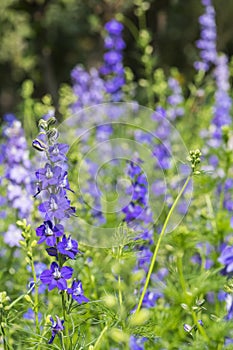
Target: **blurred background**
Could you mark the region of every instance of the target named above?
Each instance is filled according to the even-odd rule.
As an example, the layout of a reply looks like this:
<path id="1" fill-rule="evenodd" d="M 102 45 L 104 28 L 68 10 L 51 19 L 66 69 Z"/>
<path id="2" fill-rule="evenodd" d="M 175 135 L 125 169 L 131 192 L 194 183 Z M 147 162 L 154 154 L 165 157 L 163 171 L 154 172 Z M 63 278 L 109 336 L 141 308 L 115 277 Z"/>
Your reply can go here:
<path id="1" fill-rule="evenodd" d="M 137 58 L 140 53 L 129 26 L 133 24 L 137 25 L 138 18 L 135 14 L 135 1 L 129 0 L 0 0 L 0 72 L 1 76 L 0 85 L 0 116 L 7 112 L 16 112 L 22 98 L 21 87 L 26 78 L 34 82 L 33 98 L 40 98 L 46 94 L 50 94 L 54 105 L 57 106 L 59 86 L 63 83 L 70 83 L 70 72 L 76 64 L 81 63 L 87 68 L 101 66 L 103 53 L 103 40 L 104 24 L 116 15 L 121 15 L 130 20 L 125 22 L 124 37 L 127 47 L 124 54 L 124 63 L 134 71 L 135 80 L 140 74 L 140 67 Z M 191 80 L 194 72 L 192 63 L 198 58 L 198 52 L 195 46 L 195 42 L 199 37 L 199 27 L 198 18 L 204 10 L 200 0 L 148 0 L 149 9 L 146 13 L 146 26 L 151 33 L 156 65 L 163 68 L 165 72 L 171 67 L 178 67 L 184 81 Z M 218 50 L 224 52 L 229 56 L 233 55 L 233 28 L 232 24 L 233 0 L 214 0 L 213 5 L 215 5 L 218 36 Z"/>

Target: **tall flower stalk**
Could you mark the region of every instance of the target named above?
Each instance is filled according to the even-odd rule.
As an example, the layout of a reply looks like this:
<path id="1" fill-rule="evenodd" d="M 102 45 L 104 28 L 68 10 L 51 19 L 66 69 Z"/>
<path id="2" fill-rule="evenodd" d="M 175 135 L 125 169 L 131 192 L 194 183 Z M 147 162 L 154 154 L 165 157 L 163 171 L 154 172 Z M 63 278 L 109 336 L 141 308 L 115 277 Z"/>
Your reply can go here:
<path id="1" fill-rule="evenodd" d="M 201 28 L 200 39 L 196 42 L 197 47 L 200 51 L 200 61 L 195 62 L 194 66 L 196 70 L 208 71 L 211 65 L 215 64 L 217 58 L 216 41 L 217 33 L 216 33 L 215 10 L 212 4 L 211 0 L 202 0 L 202 3 L 206 11 L 199 17 L 199 21 Z"/>
<path id="2" fill-rule="evenodd" d="M 61 301 L 63 313 L 63 321 L 56 315 L 56 322 L 51 318 L 52 326 L 52 336 L 49 342 L 51 344 L 58 333 L 63 343 L 62 333 L 64 329 L 66 335 L 65 339 L 65 343 L 68 348 L 70 343 L 69 338 L 69 332 L 67 322 L 67 311 L 73 300 L 79 303 L 86 302 L 89 300 L 84 296 L 81 281 L 75 279 L 71 280 L 73 276 L 73 269 L 65 264 L 70 259 L 75 259 L 79 252 L 78 247 L 78 242 L 65 234 L 64 222 L 75 213 L 75 208 L 71 206 L 67 192 L 71 191 L 68 180 L 67 161 L 66 153 L 68 152 L 69 146 L 65 144 L 58 143 L 57 140 L 59 135 L 57 130 L 53 126 L 56 122 L 55 118 L 51 118 L 47 121 L 41 120 L 39 124 L 42 130 L 37 138 L 33 142 L 33 146 L 39 151 L 44 152 L 45 165 L 36 171 L 36 177 L 38 182 L 37 195 L 41 195 L 42 201 L 38 208 L 44 219 L 44 223 L 36 229 L 36 233 L 39 238 L 38 244 L 46 243 L 47 247 L 46 252 L 55 259 L 51 264 L 49 269 L 44 270 L 39 277 L 42 283 L 48 285 L 48 290 L 57 289 L 61 296 Z"/>
<path id="3" fill-rule="evenodd" d="M 106 52 L 104 55 L 104 64 L 99 71 L 106 77 L 105 88 L 110 97 L 110 100 L 114 102 L 118 102 L 122 100 L 123 96 L 122 88 L 125 83 L 124 71 L 123 62 L 123 57 L 122 53 L 125 47 L 125 43 L 122 37 L 123 25 L 114 19 L 106 23 L 105 28 L 107 34 L 104 41 L 104 45 Z"/>

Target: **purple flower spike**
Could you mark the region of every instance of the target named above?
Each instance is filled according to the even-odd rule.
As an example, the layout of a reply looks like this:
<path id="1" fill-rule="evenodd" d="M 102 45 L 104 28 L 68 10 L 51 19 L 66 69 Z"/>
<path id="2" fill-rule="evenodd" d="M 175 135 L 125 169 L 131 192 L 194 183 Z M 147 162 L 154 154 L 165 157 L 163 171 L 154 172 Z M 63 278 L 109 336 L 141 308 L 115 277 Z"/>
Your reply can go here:
<path id="1" fill-rule="evenodd" d="M 64 320 L 61 320 L 58 316 L 54 316 L 56 317 L 56 321 L 51 317 L 50 316 L 50 320 L 52 324 L 51 329 L 52 331 L 52 335 L 48 343 L 49 344 L 51 344 L 53 341 L 56 335 L 60 332 L 64 330 L 64 328 L 63 323 L 64 325 Z"/>
<path id="2" fill-rule="evenodd" d="M 58 243 L 57 247 L 59 252 L 62 254 L 67 256 L 71 259 L 75 259 L 75 257 L 79 251 L 78 250 L 78 242 L 72 239 L 71 240 L 71 236 L 68 237 L 68 240 L 65 235 L 64 235 L 61 242 Z"/>
<path id="3" fill-rule="evenodd" d="M 44 224 L 43 224 L 36 229 L 36 232 L 37 236 L 41 237 L 38 242 L 38 244 L 42 243 L 45 241 L 48 246 L 54 246 L 56 243 L 56 238 L 62 236 L 64 232 L 64 228 L 63 226 L 59 224 L 55 226 L 53 226 L 52 222 L 48 220 L 49 221 L 44 221 Z"/>
<path id="4" fill-rule="evenodd" d="M 75 300 L 80 304 L 84 302 L 88 302 L 90 300 L 84 296 L 84 294 L 81 281 L 76 281 L 74 280 L 72 284 L 72 287 L 67 289 L 67 292 L 73 296 L 71 297 Z"/>
<path id="5" fill-rule="evenodd" d="M 56 262 L 53 262 L 50 267 L 51 268 L 46 270 L 41 273 L 40 278 L 41 282 L 45 284 L 48 284 L 48 287 L 49 291 L 55 288 L 57 288 L 60 290 L 66 290 L 67 288 L 67 284 L 66 280 L 67 280 L 71 278 L 73 273 L 73 269 L 70 267 L 65 266 L 61 268 L 59 266 Z"/>

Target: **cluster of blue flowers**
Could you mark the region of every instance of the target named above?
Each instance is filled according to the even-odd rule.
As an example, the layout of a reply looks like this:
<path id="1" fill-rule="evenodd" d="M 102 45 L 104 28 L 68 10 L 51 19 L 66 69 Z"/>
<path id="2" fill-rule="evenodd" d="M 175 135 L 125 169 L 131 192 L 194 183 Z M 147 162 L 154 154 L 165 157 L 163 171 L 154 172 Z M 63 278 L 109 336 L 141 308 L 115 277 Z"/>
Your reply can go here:
<path id="1" fill-rule="evenodd" d="M 71 76 L 73 84 L 73 92 L 77 99 L 72 105 L 71 108 L 74 113 L 82 110 L 83 109 L 92 105 L 99 104 L 104 101 L 105 89 L 104 82 L 102 78 L 101 78 L 97 69 L 93 68 L 88 72 L 81 65 L 77 65 L 71 72 Z"/>
<path id="2" fill-rule="evenodd" d="M 99 71 L 108 78 L 105 83 L 105 87 L 106 91 L 110 96 L 110 100 L 114 102 L 118 102 L 122 100 L 123 95 L 122 88 L 125 83 L 123 62 L 122 64 L 123 57 L 122 52 L 125 47 L 125 43 L 122 37 L 123 24 L 114 19 L 106 23 L 105 28 L 107 32 L 107 36 L 105 37 L 104 44 L 105 48 L 107 51 L 104 55 L 104 64 Z"/>
<path id="3" fill-rule="evenodd" d="M 3 138 L 4 142 L 1 146 L 1 151 L 0 162 L 4 167 L 4 173 L 1 182 L 2 188 L 6 188 L 6 194 L 0 198 L 1 206 L 9 206 L 15 209 L 15 213 L 16 218 L 23 218 L 28 219 L 30 216 L 33 204 L 32 199 L 33 187 L 31 173 L 31 163 L 29 157 L 29 151 L 23 128 L 21 122 L 17 120 L 15 116 L 11 114 L 7 114 L 4 118 L 5 122 L 3 129 Z M 13 224 L 11 224 L 4 236 L 4 240 L 10 247 L 19 246 L 19 241 L 21 238 L 21 231 Z M 13 214 L 8 212 L 5 208 L 1 213 L 1 217 Z"/>
<path id="4" fill-rule="evenodd" d="M 200 51 L 200 55 L 201 61 L 195 62 L 194 66 L 196 70 L 200 70 L 207 71 L 211 66 L 211 65 L 216 63 L 217 56 L 216 45 L 216 38 L 217 36 L 216 31 L 215 14 L 215 10 L 212 5 L 211 0 L 202 0 L 202 3 L 205 7 L 205 13 L 199 17 L 199 21 L 201 28 L 201 38 L 196 42 L 197 46 Z"/>
<path id="5" fill-rule="evenodd" d="M 214 117 L 212 122 L 216 127 L 216 134 L 220 128 L 224 125 L 231 125 L 231 120 L 230 111 L 232 106 L 232 102 L 230 97 L 228 93 L 230 88 L 229 79 L 229 74 L 228 61 L 226 55 L 219 55 L 216 60 L 216 66 L 214 74 L 216 81 L 217 89 L 215 95 Z"/>
<path id="6" fill-rule="evenodd" d="M 229 178 L 224 169 L 220 167 L 218 151 L 224 141 L 223 127 L 228 127 L 232 125 L 232 120 L 230 115 L 230 111 L 232 106 L 232 101 L 229 95 L 230 84 L 229 83 L 229 74 L 228 61 L 225 54 L 219 55 L 216 49 L 216 34 L 215 11 L 210 0 L 203 0 L 202 2 L 205 7 L 205 13 L 200 17 L 199 21 L 201 25 L 201 40 L 197 41 L 197 46 L 200 50 L 200 55 L 203 62 L 196 62 L 195 66 L 197 70 L 202 70 L 207 71 L 212 65 L 213 69 L 213 75 L 216 81 L 215 104 L 213 110 L 213 116 L 211 125 L 209 130 L 201 133 L 207 140 L 204 152 L 206 159 L 209 155 L 210 170 L 214 170 L 214 174 L 220 179 L 216 194 L 220 199 L 219 203 L 229 212 L 231 217 L 230 222 L 232 228 L 233 226 L 233 180 Z M 220 255 L 218 261 L 225 266 L 221 273 L 231 277 L 233 269 L 233 258 L 232 260 L 233 247 L 229 246 L 227 237 L 222 237 L 223 241 L 216 247 L 209 244 L 199 244 L 200 254 L 196 254 L 192 260 L 200 264 L 202 260 L 201 256 L 206 258 L 205 268 L 209 269 L 214 263 L 210 256 L 211 252 L 218 251 Z M 226 303 L 226 314 L 225 319 L 230 321 L 233 317 L 233 300 L 230 294 L 220 291 L 218 294 L 218 300 Z M 213 293 L 211 292 L 206 296 L 209 302 L 213 301 Z M 226 339 L 226 343 L 232 343 L 232 339 Z M 218 165 L 218 171 L 215 170 Z M 213 155 L 213 147 L 215 151 Z"/>
<path id="7" fill-rule="evenodd" d="M 171 92 L 167 99 L 168 106 L 167 111 L 167 116 L 169 120 L 173 121 L 178 117 L 180 117 L 184 115 L 184 111 L 183 107 L 179 106 L 183 103 L 184 100 L 181 87 L 177 79 L 170 77 L 168 80 L 168 86 Z"/>
<path id="8" fill-rule="evenodd" d="M 49 255 L 55 257 L 56 261 L 52 262 L 49 269 L 44 270 L 40 275 L 40 279 L 42 283 L 48 285 L 48 290 L 50 291 L 56 288 L 71 297 L 79 303 L 89 301 L 84 295 L 81 281 L 74 278 L 69 288 L 67 282 L 73 275 L 73 270 L 71 267 L 64 265 L 69 259 L 75 259 L 79 252 L 78 247 L 78 242 L 65 234 L 64 225 L 64 221 L 75 213 L 75 208 L 71 206 L 70 201 L 67 195 L 67 191 L 71 191 L 68 180 L 67 163 L 66 153 L 68 152 L 69 146 L 65 144 L 57 143 L 58 133 L 56 129 L 50 127 L 56 122 L 55 118 L 51 118 L 46 121 L 42 120 L 40 123 L 42 130 L 37 139 L 32 142 L 34 147 L 45 154 L 46 163 L 44 167 L 37 170 L 36 175 L 38 183 L 38 194 L 42 197 L 42 202 L 39 206 L 39 210 L 44 218 L 44 222 L 36 229 L 36 233 L 39 238 L 38 244 L 44 243 L 48 246 L 46 250 Z M 53 333 L 50 342 L 51 343 L 57 331 L 63 327 L 63 323 L 57 317 L 57 322 L 53 321 Z"/>

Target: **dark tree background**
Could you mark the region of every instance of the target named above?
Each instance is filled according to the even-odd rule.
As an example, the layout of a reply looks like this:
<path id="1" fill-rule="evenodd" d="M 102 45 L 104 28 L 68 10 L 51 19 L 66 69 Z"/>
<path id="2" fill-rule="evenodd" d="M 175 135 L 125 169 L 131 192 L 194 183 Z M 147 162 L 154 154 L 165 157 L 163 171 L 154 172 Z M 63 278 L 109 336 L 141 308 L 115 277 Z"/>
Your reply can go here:
<path id="1" fill-rule="evenodd" d="M 133 0 L 14 0 L 0 1 L 0 72 L 1 76 L 0 85 L 0 107 L 1 115 L 6 112 L 15 111 L 17 105 L 20 101 L 20 86 L 25 79 L 32 79 L 35 85 L 35 97 L 40 97 L 47 93 L 52 95 L 54 104 L 58 104 L 58 87 L 63 82 L 70 82 L 70 71 L 78 63 L 83 63 L 87 68 L 101 65 L 103 50 L 103 25 L 117 13 L 122 13 L 137 25 L 137 19 L 134 13 L 135 7 Z M 157 64 L 166 70 L 173 66 L 177 67 L 188 80 L 193 75 L 193 63 L 198 54 L 194 44 L 199 36 L 198 16 L 202 13 L 203 9 L 200 0 L 151 0 L 149 9 L 146 15 L 148 28 L 152 34 L 154 50 L 157 60 Z M 225 52 L 230 56 L 233 54 L 233 31 L 232 22 L 233 4 L 232 0 L 214 0 L 218 30 L 218 49 Z M 137 47 L 128 29 L 125 27 L 124 36 L 128 46 L 125 52 L 125 62 L 132 67 L 137 77 L 138 64 L 134 54 Z"/>

